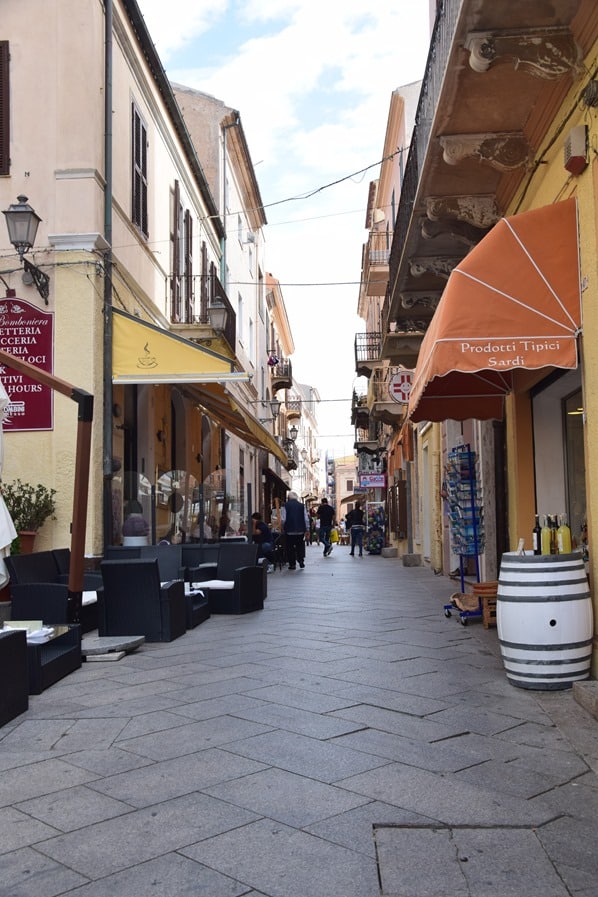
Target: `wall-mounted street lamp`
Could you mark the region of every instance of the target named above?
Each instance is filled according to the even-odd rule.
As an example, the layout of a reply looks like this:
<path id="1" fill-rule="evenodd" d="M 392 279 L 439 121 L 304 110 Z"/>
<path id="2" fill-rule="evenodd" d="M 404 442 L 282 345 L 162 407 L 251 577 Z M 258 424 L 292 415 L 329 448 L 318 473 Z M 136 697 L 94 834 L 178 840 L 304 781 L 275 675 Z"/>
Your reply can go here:
<path id="1" fill-rule="evenodd" d="M 10 242 L 14 246 L 23 265 L 24 270 L 23 279 L 24 283 L 34 283 L 40 295 L 47 306 L 49 294 L 49 276 L 23 257 L 34 245 L 38 227 L 41 219 L 27 202 L 28 197 L 19 194 L 17 203 L 10 205 L 8 209 L 3 211 L 6 221 Z"/>
<path id="2" fill-rule="evenodd" d="M 307 461 L 308 453 L 306 448 L 303 448 L 300 453 L 302 458 L 305 463 L 306 459 Z"/>
<path id="3" fill-rule="evenodd" d="M 289 430 L 289 436 L 292 442 L 296 442 L 296 441 L 298 434 L 298 428 L 294 425 L 292 425 Z"/>
<path id="4" fill-rule="evenodd" d="M 281 402 L 275 399 L 269 402 L 272 418 L 260 419 L 260 423 L 273 422 L 278 418 L 281 406 Z"/>
<path id="5" fill-rule="evenodd" d="M 228 311 L 224 304 L 216 297 L 212 304 L 208 308 L 208 314 L 210 325 L 214 331 L 220 334 L 224 331 L 227 323 L 228 315 Z"/>

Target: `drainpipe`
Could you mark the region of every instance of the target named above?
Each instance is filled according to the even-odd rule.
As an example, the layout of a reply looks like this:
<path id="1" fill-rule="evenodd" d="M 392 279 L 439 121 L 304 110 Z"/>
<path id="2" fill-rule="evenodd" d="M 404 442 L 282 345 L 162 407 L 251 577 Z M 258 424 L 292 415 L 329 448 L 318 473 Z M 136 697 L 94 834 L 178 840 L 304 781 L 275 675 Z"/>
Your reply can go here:
<path id="1" fill-rule="evenodd" d="M 112 165 L 112 88 L 113 66 L 113 0 L 105 0 L 105 47 L 104 70 L 104 157 L 105 179 L 104 210 L 104 237 L 108 246 L 104 258 L 103 320 L 104 327 L 103 342 L 103 382 L 104 391 L 103 414 L 103 534 L 104 548 L 112 543 L 112 481 L 113 469 L 112 446 L 112 407 L 113 403 L 112 378 L 112 192 L 113 188 Z"/>
<path id="2" fill-rule="evenodd" d="M 222 125 L 223 139 L 222 176 L 223 176 L 222 191 L 222 208 L 221 213 L 223 225 L 224 235 L 221 239 L 221 267 L 220 280 L 228 296 L 228 286 L 226 274 L 226 251 L 227 229 L 227 202 L 228 198 L 227 187 L 227 129 L 238 126 L 240 121 L 239 111 L 236 111 L 234 121 L 228 124 Z"/>

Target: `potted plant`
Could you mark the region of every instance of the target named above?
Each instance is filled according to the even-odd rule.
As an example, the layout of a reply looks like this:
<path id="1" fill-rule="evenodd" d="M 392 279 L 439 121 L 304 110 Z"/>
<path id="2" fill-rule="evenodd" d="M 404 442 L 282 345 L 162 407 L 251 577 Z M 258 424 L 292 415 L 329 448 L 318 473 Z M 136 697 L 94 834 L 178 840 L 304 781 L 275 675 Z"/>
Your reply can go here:
<path id="1" fill-rule="evenodd" d="M 33 541 L 37 532 L 48 519 L 55 519 L 55 513 L 56 505 L 55 500 L 56 490 L 48 488 L 42 484 L 32 485 L 17 479 L 10 483 L 2 483 L 1 491 L 17 532 L 22 553 L 33 548 Z"/>

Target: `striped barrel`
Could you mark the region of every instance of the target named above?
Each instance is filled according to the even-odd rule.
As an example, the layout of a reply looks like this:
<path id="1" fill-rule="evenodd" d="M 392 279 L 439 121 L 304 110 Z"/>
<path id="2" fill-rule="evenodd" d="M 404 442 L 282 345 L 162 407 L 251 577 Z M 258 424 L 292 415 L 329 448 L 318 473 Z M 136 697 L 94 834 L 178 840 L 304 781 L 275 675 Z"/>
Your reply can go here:
<path id="1" fill-rule="evenodd" d="M 556 690 L 570 687 L 572 682 L 589 678 L 593 629 L 593 613 L 585 567 L 580 552 L 557 555 L 538 555 L 509 552 L 502 555 L 498 585 L 496 617 L 500 649 L 508 680 L 515 686 L 539 690 Z"/>

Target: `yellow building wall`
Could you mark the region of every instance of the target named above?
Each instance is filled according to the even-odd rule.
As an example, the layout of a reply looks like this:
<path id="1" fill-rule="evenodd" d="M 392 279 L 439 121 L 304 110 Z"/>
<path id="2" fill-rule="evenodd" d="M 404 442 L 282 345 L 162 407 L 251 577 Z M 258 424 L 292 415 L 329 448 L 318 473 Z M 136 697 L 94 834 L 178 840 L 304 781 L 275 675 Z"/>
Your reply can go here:
<path id="1" fill-rule="evenodd" d="M 598 160 L 595 153 L 598 143 L 598 109 L 584 107 L 580 99 L 580 82 L 576 81 L 555 118 L 554 125 L 534 157 L 538 164 L 524 181 L 523 187 L 507 214 L 513 214 L 557 202 L 573 195 L 577 197 L 580 243 L 580 272 L 582 304 L 582 335 L 580 339 L 580 353 L 585 415 L 585 453 L 590 585 L 593 593 L 594 627 L 593 675 L 598 676 L 598 598 L 595 587 L 598 577 L 598 540 L 594 523 L 598 521 L 598 480 L 591 473 L 598 469 L 598 308 L 598 228 L 596 218 L 598 203 Z M 530 486 L 533 481 L 533 446 L 531 438 L 531 412 L 527 396 L 509 398 L 507 413 L 508 432 L 507 440 L 509 502 L 508 516 L 511 548 L 515 548 L 518 536 L 525 536 L 528 548 L 530 524 L 534 513 L 534 501 Z M 588 125 L 589 165 L 579 176 L 572 175 L 564 168 L 564 144 L 569 131 L 577 125 Z M 593 60 L 598 52 L 598 43 L 586 59 Z"/>
<path id="2" fill-rule="evenodd" d="M 103 279 L 96 270 L 97 258 L 89 253 L 56 253 L 51 273 L 51 303 L 49 308 L 54 311 L 54 375 L 94 396 L 94 411 L 86 536 L 86 554 L 97 554 L 102 552 L 102 472 L 103 334 L 102 303 Z M 70 546 L 78 414 L 78 403 L 54 391 L 53 398 L 53 430 L 41 432 L 6 432 L 2 479 L 7 482 L 17 478 L 34 485 L 40 483 L 56 490 L 56 519 L 47 521 L 37 535 L 35 550 Z M 46 310 L 34 287 L 19 290 L 21 298 Z"/>

